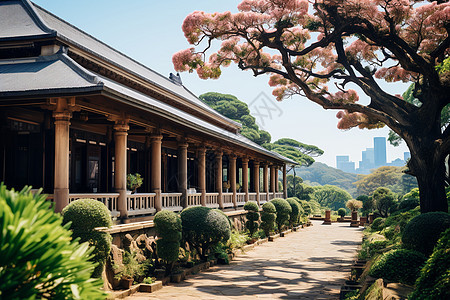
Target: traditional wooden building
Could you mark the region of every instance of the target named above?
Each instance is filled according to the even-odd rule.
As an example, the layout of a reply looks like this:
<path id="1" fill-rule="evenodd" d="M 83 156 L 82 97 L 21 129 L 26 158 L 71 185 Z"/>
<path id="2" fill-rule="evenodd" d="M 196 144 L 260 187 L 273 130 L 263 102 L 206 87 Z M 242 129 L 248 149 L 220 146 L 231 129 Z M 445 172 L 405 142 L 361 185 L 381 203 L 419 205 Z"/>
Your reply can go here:
<path id="1" fill-rule="evenodd" d="M 278 188 L 279 170 L 283 172 L 283 185 L 286 192 L 286 165 L 295 162 L 263 148 L 239 134 L 240 124 L 224 117 L 203 103 L 182 85 L 178 76 L 164 77 L 27 0 L 0 1 L 0 178 L 7 186 L 19 189 L 26 185 L 44 189 L 59 211 L 72 200 L 87 197 L 100 200 L 115 214 L 125 218 L 149 215 L 161 209 L 181 210 L 185 206 L 198 205 L 225 208 L 236 208 L 251 200 L 262 203 L 276 197 L 286 197 Z M 128 173 L 140 173 L 144 178 L 144 184 L 136 194 L 128 194 L 126 180 Z M 230 182 L 230 189 L 224 189 L 223 182 Z M 243 187 L 239 191 L 236 187 L 237 182 Z"/>

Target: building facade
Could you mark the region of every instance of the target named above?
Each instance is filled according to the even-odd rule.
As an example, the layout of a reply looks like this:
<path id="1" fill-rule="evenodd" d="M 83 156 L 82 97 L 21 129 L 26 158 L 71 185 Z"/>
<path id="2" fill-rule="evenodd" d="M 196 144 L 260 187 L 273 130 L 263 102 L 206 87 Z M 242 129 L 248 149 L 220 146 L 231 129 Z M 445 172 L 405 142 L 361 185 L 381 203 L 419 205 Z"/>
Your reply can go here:
<path id="1" fill-rule="evenodd" d="M 240 125 L 212 110 L 182 85 L 176 74 L 167 78 L 144 66 L 32 3 L 24 1 L 0 1 L 0 164 L 0 178 L 7 186 L 19 189 L 26 185 L 43 189 L 54 203 L 56 211 L 61 211 L 69 202 L 81 198 L 94 198 L 100 200 L 116 215 L 123 219 L 150 215 L 162 209 L 178 211 L 187 206 L 200 205 L 222 208 L 236 208 L 251 200 L 262 203 L 276 197 L 287 197 L 278 189 L 278 174 L 283 171 L 283 183 L 286 188 L 286 165 L 296 162 L 261 147 L 239 134 Z M 135 195 L 127 193 L 127 176 L 131 173 L 140 173 L 144 179 L 143 185 Z"/>

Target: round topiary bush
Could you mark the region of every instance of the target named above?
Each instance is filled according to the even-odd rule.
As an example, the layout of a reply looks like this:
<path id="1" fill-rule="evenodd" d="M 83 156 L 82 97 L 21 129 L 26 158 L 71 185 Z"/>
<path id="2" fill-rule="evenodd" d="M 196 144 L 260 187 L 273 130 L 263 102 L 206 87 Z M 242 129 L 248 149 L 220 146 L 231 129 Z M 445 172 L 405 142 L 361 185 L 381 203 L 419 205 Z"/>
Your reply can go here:
<path id="1" fill-rule="evenodd" d="M 44 195 L 33 195 L 28 186 L 19 192 L 7 190 L 5 185 L 0 184 L 0 247 L 1 251 L 0 260 L 0 299 L 105 299 L 107 295 L 101 290 L 102 280 L 90 278 L 95 265 L 88 260 L 93 249 L 89 247 L 87 243 L 80 244 L 71 238 L 72 234 L 67 225 L 62 227 L 62 218 L 59 214 L 55 214 Z"/>
<path id="2" fill-rule="evenodd" d="M 201 258 L 205 260 L 207 257 L 209 250 L 220 242 L 225 242 L 229 240 L 231 233 L 231 228 L 229 220 L 226 216 L 216 210 L 205 207 L 197 206 L 199 207 L 190 207 L 183 210 L 180 215 L 182 222 L 182 231 L 184 240 L 190 244 L 192 248 L 196 248 Z"/>
<path id="3" fill-rule="evenodd" d="M 369 272 L 369 275 L 378 278 L 382 278 L 386 280 L 412 285 L 418 277 L 420 270 L 427 259 L 423 254 L 417 251 L 405 249 L 397 249 L 389 252 L 383 255 L 379 260 L 374 263 Z"/>
<path id="4" fill-rule="evenodd" d="M 341 218 L 345 217 L 346 213 L 346 209 L 344 208 L 339 208 L 337 212 L 338 214 Z"/>
<path id="5" fill-rule="evenodd" d="M 381 217 L 379 217 L 375 219 L 371 225 L 371 229 L 374 231 L 379 231 L 383 229 L 384 227 L 385 219 Z"/>
<path id="6" fill-rule="evenodd" d="M 80 238 L 80 242 L 89 242 L 90 245 L 96 247 L 94 248 L 92 261 L 98 263 L 91 277 L 100 277 L 107 258 L 110 252 L 112 238 L 108 233 L 97 231 L 94 228 L 101 227 L 112 227 L 111 214 L 105 205 L 99 201 L 92 199 L 80 199 L 75 201 L 74 201 L 64 208 L 62 212 L 63 218 L 63 224 L 71 223 L 70 228 L 73 232 L 73 238 Z"/>
<path id="7" fill-rule="evenodd" d="M 289 223 L 290 227 L 292 227 L 297 224 L 299 220 L 300 214 L 303 210 L 301 206 L 296 200 L 292 198 L 285 199 L 289 204 L 291 208 L 291 212 L 289 216 Z"/>
<path id="8" fill-rule="evenodd" d="M 304 216 L 308 216 L 312 213 L 312 209 L 310 203 L 309 205 L 308 201 L 304 200 L 299 200 L 300 203 L 302 207 L 304 212 Z"/>
<path id="9" fill-rule="evenodd" d="M 425 265 L 420 272 L 420 275 L 416 282 L 416 288 L 413 293 L 407 299 L 416 300 L 439 299 L 450 299 L 450 227 L 441 236 L 437 243 L 431 256 L 427 261 Z"/>
<path id="10" fill-rule="evenodd" d="M 261 218 L 261 227 L 264 231 L 264 232 L 267 237 L 271 234 L 270 233 L 274 228 L 276 216 L 276 209 L 274 205 L 270 202 L 267 202 L 263 204 L 261 214 L 260 212 Z"/>
<path id="11" fill-rule="evenodd" d="M 157 245 L 157 251 L 158 257 L 165 261 L 169 266 L 178 259 L 179 250 L 180 246 L 180 241 L 182 237 L 182 230 L 181 219 L 175 212 L 164 210 L 159 212 L 155 215 L 154 220 L 155 228 L 159 238 L 156 243 Z"/>
<path id="12" fill-rule="evenodd" d="M 247 220 L 245 224 L 246 228 L 249 230 L 250 236 L 251 237 L 253 236 L 254 232 L 256 232 L 258 228 L 259 213 L 259 208 L 257 203 L 252 201 L 250 201 L 245 203 L 244 208 L 247 212 L 246 217 Z"/>
<path id="13" fill-rule="evenodd" d="M 281 232 L 285 224 L 289 219 L 290 215 L 292 211 L 290 204 L 285 200 L 280 198 L 276 198 L 270 201 L 275 207 L 276 209 L 276 222 L 278 229 L 279 232 Z"/>
<path id="14" fill-rule="evenodd" d="M 442 212 L 428 212 L 415 217 L 407 224 L 403 232 L 402 241 L 405 247 L 406 248 L 422 252 L 427 256 L 431 254 L 436 243 L 439 238 L 440 234 L 450 227 L 450 214 Z"/>

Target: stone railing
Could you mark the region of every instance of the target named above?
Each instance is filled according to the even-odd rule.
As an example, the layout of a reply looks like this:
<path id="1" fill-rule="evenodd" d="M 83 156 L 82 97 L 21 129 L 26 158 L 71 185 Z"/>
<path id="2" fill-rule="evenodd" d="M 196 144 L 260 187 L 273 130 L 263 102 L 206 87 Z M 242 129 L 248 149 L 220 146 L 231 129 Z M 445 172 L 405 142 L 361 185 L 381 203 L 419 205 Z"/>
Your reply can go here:
<path id="1" fill-rule="evenodd" d="M 268 201 L 269 201 L 275 198 L 275 197 L 273 193 L 274 192 L 270 192 L 268 196 Z"/>
<path id="2" fill-rule="evenodd" d="M 119 214 L 117 205 L 118 201 L 119 193 L 104 193 L 106 194 L 94 193 L 90 194 L 84 193 L 78 193 L 76 194 L 69 194 L 69 203 L 76 200 L 81 199 L 93 199 L 97 200 L 101 202 L 111 211 L 111 215 L 114 216 L 118 216 Z"/>
<path id="3" fill-rule="evenodd" d="M 248 193 L 249 197 L 249 201 L 252 201 L 257 202 L 257 193 L 255 192 L 250 192 Z"/>
<path id="4" fill-rule="evenodd" d="M 206 193 L 206 206 L 209 207 L 213 208 L 217 208 L 219 207 L 218 198 L 219 193 Z"/>
<path id="5" fill-rule="evenodd" d="M 267 193 L 265 192 L 260 192 L 260 204 L 264 203 L 268 201 Z"/>
<path id="6" fill-rule="evenodd" d="M 201 204 L 201 193 L 188 193 L 187 196 L 187 205 L 188 207 L 193 206 L 200 206 Z"/>
<path id="7" fill-rule="evenodd" d="M 246 193 L 236 193 L 236 200 L 237 206 L 244 206 L 245 202 L 245 197 Z"/>
<path id="8" fill-rule="evenodd" d="M 162 208 L 168 210 L 177 211 L 181 211 L 183 208 L 181 204 L 181 199 L 182 193 L 161 193 L 162 203 Z"/>
<path id="9" fill-rule="evenodd" d="M 231 207 L 233 207 L 234 206 L 233 201 L 233 193 L 224 193 L 222 194 L 223 200 L 224 208 Z"/>
<path id="10" fill-rule="evenodd" d="M 284 193 L 282 192 L 278 192 L 275 194 L 276 198 L 283 198 L 284 200 Z"/>
<path id="11" fill-rule="evenodd" d="M 127 207 L 128 215 L 131 216 L 150 214 L 154 214 L 156 212 L 155 205 L 155 201 L 156 193 L 140 193 L 136 194 L 127 195 Z"/>

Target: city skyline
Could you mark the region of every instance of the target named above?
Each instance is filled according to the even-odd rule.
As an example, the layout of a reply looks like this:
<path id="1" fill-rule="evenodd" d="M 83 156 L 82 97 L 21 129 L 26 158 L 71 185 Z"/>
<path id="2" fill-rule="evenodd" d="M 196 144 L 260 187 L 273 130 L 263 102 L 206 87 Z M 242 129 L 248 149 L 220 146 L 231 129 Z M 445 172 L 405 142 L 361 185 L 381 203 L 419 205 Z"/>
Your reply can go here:
<path id="1" fill-rule="evenodd" d="M 387 142 L 385 137 L 373 137 L 373 148 L 367 148 L 361 152 L 361 159 L 356 169 L 356 162 L 350 160 L 350 155 L 336 155 L 336 168 L 349 173 L 365 174 L 369 174 L 372 169 L 378 168 L 382 166 L 404 166 L 406 162 L 410 157 L 410 152 L 403 152 L 403 159 L 399 158 L 394 159 L 390 162 L 387 161 L 387 153 L 386 142 Z"/>

